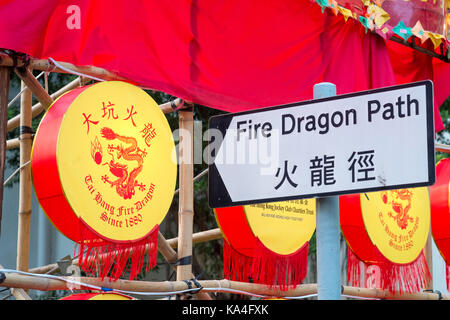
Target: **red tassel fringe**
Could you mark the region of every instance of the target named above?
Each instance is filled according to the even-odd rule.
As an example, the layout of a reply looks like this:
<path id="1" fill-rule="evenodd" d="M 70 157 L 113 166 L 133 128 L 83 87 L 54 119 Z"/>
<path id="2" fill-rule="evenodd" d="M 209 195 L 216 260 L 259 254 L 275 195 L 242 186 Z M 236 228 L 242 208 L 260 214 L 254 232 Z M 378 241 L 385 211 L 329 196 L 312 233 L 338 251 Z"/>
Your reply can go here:
<path id="1" fill-rule="evenodd" d="M 353 286 L 358 287 L 364 287 L 366 286 L 361 286 L 361 276 L 365 274 L 367 267 L 367 265 L 356 256 L 350 248 L 348 248 L 347 261 L 347 282 Z M 364 284 L 365 283 L 364 279 L 362 279 Z"/>
<path id="2" fill-rule="evenodd" d="M 134 280 L 143 268 L 145 255 L 147 256 L 145 269 L 148 273 L 156 264 L 157 258 L 157 244 L 159 228 L 157 224 L 154 229 L 150 232 L 149 236 L 137 242 L 117 243 L 103 240 L 99 242 L 86 241 L 79 243 L 75 248 L 75 257 L 78 250 L 79 264 L 80 269 L 90 275 L 95 275 L 99 277 L 103 280 L 109 273 L 109 280 L 116 281 L 129 267 L 130 275 L 129 280 Z M 90 239 L 85 236 L 92 235 L 92 231 L 83 226 L 82 234 L 84 239 Z"/>
<path id="3" fill-rule="evenodd" d="M 279 286 L 281 290 L 287 290 L 301 284 L 307 274 L 308 242 L 302 247 L 294 253 L 287 255 L 281 255 L 274 252 L 265 247 L 258 239 L 256 248 L 254 253 L 255 257 L 249 257 L 237 252 L 225 239 L 223 242 L 223 248 L 224 278 L 236 281 L 260 283 L 270 286 Z"/>
<path id="4" fill-rule="evenodd" d="M 288 255 L 281 255 L 269 250 L 258 238 L 255 253 L 255 257 L 253 262 L 252 271 L 255 283 L 262 283 L 271 286 L 279 285 L 281 290 L 287 290 L 290 288 L 302 283 L 307 273 L 307 263 L 309 244 L 307 241 L 300 249 L 293 253 Z"/>
<path id="5" fill-rule="evenodd" d="M 253 282 L 252 270 L 252 266 L 253 258 L 242 254 L 234 249 L 224 238 L 223 243 L 223 274 L 224 278 L 235 281 L 246 282 Z"/>
<path id="6" fill-rule="evenodd" d="M 375 286 L 380 289 L 387 290 L 392 293 L 396 293 L 400 294 L 420 292 L 425 286 L 427 282 L 431 280 L 431 275 L 429 271 L 425 257 L 422 251 L 416 260 L 409 264 L 402 265 L 393 263 L 389 261 L 383 256 L 379 255 L 378 262 L 373 264 L 367 264 L 362 261 L 353 253 L 351 249 L 348 249 L 347 270 L 347 281 L 353 286 L 360 287 L 366 287 Z M 368 275 L 367 272 L 371 265 L 375 267 L 372 274 Z M 363 285 L 361 286 L 361 280 L 363 281 Z"/>

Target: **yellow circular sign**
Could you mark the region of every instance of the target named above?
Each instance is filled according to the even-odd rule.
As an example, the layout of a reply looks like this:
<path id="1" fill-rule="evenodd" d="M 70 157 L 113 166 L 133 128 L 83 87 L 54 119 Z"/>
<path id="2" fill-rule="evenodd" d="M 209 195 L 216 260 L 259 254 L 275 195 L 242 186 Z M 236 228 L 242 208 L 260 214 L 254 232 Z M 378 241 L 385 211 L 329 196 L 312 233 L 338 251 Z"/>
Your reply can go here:
<path id="1" fill-rule="evenodd" d="M 254 235 L 269 249 L 279 254 L 285 255 L 293 253 L 302 247 L 312 236 L 315 230 L 316 224 L 316 203 L 315 199 L 303 199 L 301 200 L 293 200 L 269 203 L 262 203 L 243 206 L 250 227 Z"/>
<path id="2" fill-rule="evenodd" d="M 400 264 L 405 264 L 413 262 L 419 255 L 426 243 L 430 226 L 430 203 L 428 189 L 424 188 L 418 188 L 391 190 L 379 192 L 374 192 L 360 195 L 362 215 L 365 227 L 369 237 L 372 242 L 389 261 Z"/>
<path id="3" fill-rule="evenodd" d="M 166 118 L 154 100 L 143 90 L 133 85 L 118 81 L 98 83 L 89 87 L 78 95 L 66 112 L 62 121 L 57 144 L 57 164 L 62 188 L 66 198 L 76 215 L 94 231 L 104 238 L 115 241 L 134 241 L 146 237 L 154 227 L 162 222 L 171 204 L 176 182 L 177 166 L 172 157 L 174 146 L 171 130 Z"/>

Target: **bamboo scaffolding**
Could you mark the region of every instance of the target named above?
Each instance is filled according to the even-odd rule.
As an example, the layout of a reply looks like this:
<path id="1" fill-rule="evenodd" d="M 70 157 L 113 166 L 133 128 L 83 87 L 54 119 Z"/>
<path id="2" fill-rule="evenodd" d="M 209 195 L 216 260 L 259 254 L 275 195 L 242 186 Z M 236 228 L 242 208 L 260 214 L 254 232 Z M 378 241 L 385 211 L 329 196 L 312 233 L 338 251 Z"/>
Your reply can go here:
<path id="1" fill-rule="evenodd" d="M 24 166 L 20 172 L 19 199 L 18 225 L 17 256 L 17 270 L 28 271 L 29 265 L 30 222 L 31 218 L 31 173 L 30 166 Z M 20 164 L 21 166 L 30 161 L 32 143 L 31 136 L 31 122 L 32 92 L 28 87 L 23 93 L 21 97 L 21 114 L 20 121 L 21 131 L 19 139 L 20 145 Z M 25 80 L 21 82 L 22 88 L 26 86 Z"/>
<path id="2" fill-rule="evenodd" d="M 0 68 L 0 126 L 0 179 L 1 183 L 0 190 L 0 231 L 1 229 L 2 212 L 3 196 L 3 189 L 4 173 L 6 156 L 7 142 L 7 133 L 6 126 L 8 114 L 8 106 L 9 84 L 9 72 L 10 72 L 8 68 Z"/>
<path id="3" fill-rule="evenodd" d="M 193 223 L 194 210 L 193 205 L 193 128 L 193 109 L 185 110 L 179 112 L 180 141 L 179 158 L 179 182 L 180 188 L 179 197 L 178 226 L 178 253 L 177 280 L 186 280 L 190 278 L 192 274 L 192 245 Z"/>
<path id="4" fill-rule="evenodd" d="M 295 297 L 299 298 L 310 295 L 317 294 L 317 284 L 302 284 L 288 290 L 283 291 L 276 287 L 270 287 L 266 285 L 233 281 L 223 279 L 219 280 L 197 280 L 202 288 L 200 292 L 228 292 L 239 294 L 261 295 L 271 297 Z M 81 284 L 81 289 L 89 289 L 89 286 L 94 286 L 117 290 L 129 291 L 146 293 L 147 292 L 161 293 L 186 290 L 190 287 L 185 281 L 166 281 L 162 282 L 144 281 L 136 281 L 118 280 L 113 282 L 90 277 L 82 277 L 76 280 Z M 437 292 L 422 292 L 407 294 L 399 294 L 380 289 L 343 286 L 342 291 L 343 296 L 376 299 L 401 300 L 450 300 L 450 295 L 441 294 Z M 5 279 L 1 285 L 5 287 L 14 288 L 30 289 L 43 291 L 60 290 L 67 290 L 71 288 L 70 282 L 73 278 L 63 276 L 61 280 L 9 273 L 6 273 Z"/>

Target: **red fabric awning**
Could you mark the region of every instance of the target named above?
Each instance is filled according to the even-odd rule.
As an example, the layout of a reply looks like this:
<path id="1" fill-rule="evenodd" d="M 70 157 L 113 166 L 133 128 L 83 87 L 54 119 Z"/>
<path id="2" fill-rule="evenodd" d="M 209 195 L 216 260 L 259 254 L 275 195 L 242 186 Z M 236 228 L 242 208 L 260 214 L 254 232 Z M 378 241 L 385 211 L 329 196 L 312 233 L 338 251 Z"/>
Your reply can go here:
<path id="1" fill-rule="evenodd" d="M 436 110 L 450 92 L 450 84 L 446 79 L 450 73 L 449 64 L 436 63 L 429 57 L 405 47 L 398 48 L 397 54 L 390 56 L 385 40 L 370 31 L 366 32 L 358 21 L 334 15 L 328 8 L 322 14 L 320 6 L 307 0 L 260 1 L 256 0 L 239 1 L 175 0 L 124 1 L 86 0 L 77 1 L 78 12 L 73 10 L 73 1 L 30 1 L 25 4 L 18 0 L 6 0 L 0 7 L 0 47 L 23 52 L 37 58 L 50 58 L 79 65 L 93 65 L 112 71 L 141 85 L 210 107 L 232 112 L 311 99 L 313 84 L 323 81 L 335 82 L 339 94 L 392 85 L 399 83 L 430 79 L 435 82 Z M 436 132 L 443 128 L 439 112 L 435 112 Z M 75 21 L 79 12 L 79 26 Z"/>

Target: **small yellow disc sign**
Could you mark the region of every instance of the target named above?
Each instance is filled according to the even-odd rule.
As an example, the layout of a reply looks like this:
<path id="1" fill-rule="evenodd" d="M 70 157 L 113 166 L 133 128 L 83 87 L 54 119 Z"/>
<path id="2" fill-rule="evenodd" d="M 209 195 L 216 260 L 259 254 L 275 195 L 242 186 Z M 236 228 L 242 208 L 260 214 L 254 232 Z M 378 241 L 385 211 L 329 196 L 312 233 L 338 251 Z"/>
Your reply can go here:
<path id="1" fill-rule="evenodd" d="M 254 235 L 269 249 L 279 254 L 286 255 L 295 252 L 311 239 L 316 227 L 316 203 L 315 199 L 304 199 L 300 200 L 295 200 L 247 205 L 243 206 L 250 227 Z"/>

